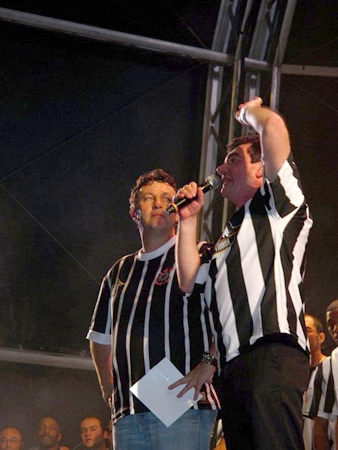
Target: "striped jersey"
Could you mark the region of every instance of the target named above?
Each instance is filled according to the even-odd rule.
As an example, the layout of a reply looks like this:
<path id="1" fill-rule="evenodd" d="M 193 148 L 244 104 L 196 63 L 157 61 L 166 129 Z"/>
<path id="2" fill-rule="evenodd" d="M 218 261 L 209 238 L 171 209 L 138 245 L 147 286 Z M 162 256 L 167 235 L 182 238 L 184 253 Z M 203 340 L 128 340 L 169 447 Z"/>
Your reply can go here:
<path id="1" fill-rule="evenodd" d="M 211 329 L 210 313 L 205 304 L 203 290 L 197 286 L 195 291 L 189 296 L 182 293 L 178 285 L 175 262 L 176 235 L 156 251 L 147 253 L 139 252 L 125 256 L 115 263 L 103 279 L 87 338 L 100 344 L 112 346 L 113 364 L 113 406 L 112 417 L 115 422 L 126 415 L 149 411 L 128 389 L 166 356 L 184 376 L 201 361 L 203 352 L 208 351 L 212 334 Z M 204 394 L 204 401 L 193 407 L 197 408 L 219 409 L 215 388 L 207 383 Z"/>
<path id="2" fill-rule="evenodd" d="M 304 306 L 302 297 L 303 279 L 305 263 L 305 250 L 312 221 L 301 187 L 297 170 L 291 155 L 279 170 L 276 180 L 271 183 L 266 179 L 264 183 L 252 198 L 236 212 L 228 223 L 223 233 L 215 244 L 208 263 L 201 265 L 196 282 L 206 284 L 205 292 L 206 300 L 213 314 L 215 327 L 217 334 L 217 347 L 222 358 L 220 364 L 230 360 L 248 349 L 259 339 L 264 337 L 273 338 L 286 336 L 307 351 L 307 336 L 303 314 Z"/>
<path id="3" fill-rule="evenodd" d="M 318 367 L 318 372 L 315 377 L 314 382 L 314 392 L 316 392 L 317 401 L 313 402 L 314 411 L 315 415 L 323 418 L 330 419 L 334 416 L 338 416 L 338 347 L 332 351 L 332 352 L 330 357 L 325 359 Z"/>
<path id="4" fill-rule="evenodd" d="M 307 389 L 303 397 L 303 437 L 305 450 L 313 450 L 313 428 L 314 418 L 318 416 L 328 420 L 328 438 L 332 444 L 331 448 L 333 449 L 334 433 L 336 419 L 336 415 L 333 413 L 338 410 L 335 404 L 333 390 L 333 379 L 331 361 L 330 363 L 330 356 L 317 366 L 311 369 L 311 372 Z"/>

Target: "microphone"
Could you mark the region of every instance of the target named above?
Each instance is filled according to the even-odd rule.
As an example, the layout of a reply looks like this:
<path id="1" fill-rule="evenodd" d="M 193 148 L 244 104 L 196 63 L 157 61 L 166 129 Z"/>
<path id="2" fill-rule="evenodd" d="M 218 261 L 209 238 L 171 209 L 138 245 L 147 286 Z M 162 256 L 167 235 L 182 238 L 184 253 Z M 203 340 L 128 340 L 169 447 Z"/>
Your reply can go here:
<path id="1" fill-rule="evenodd" d="M 203 183 L 199 185 L 204 193 L 208 192 L 209 190 L 213 190 L 218 188 L 221 184 L 221 180 L 219 176 L 217 175 L 209 175 Z M 165 213 L 169 215 L 173 213 L 178 212 L 179 209 L 185 206 L 193 200 L 194 199 L 182 198 L 181 199 L 177 199 L 166 208 Z"/>

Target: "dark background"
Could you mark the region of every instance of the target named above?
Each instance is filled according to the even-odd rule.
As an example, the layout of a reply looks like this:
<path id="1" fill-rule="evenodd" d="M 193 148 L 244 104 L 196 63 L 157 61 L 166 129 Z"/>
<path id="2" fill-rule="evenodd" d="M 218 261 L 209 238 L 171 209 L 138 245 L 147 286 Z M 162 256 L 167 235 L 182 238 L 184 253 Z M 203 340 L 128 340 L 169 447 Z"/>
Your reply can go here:
<path id="1" fill-rule="evenodd" d="M 101 280 L 114 261 L 140 247 L 138 232 L 128 213 L 130 191 L 138 174 L 156 167 L 163 167 L 175 176 L 179 185 L 198 179 L 207 71 L 207 65 L 198 61 L 38 30 L 0 21 L 1 71 L 0 80 L 1 122 L 0 206 L 2 219 L 0 226 L 1 257 L 0 262 L 0 346 L 88 356 L 88 343 L 85 338 Z M 337 288 L 337 205 L 337 78 L 282 75 L 279 110 L 284 116 L 289 126 L 294 155 L 300 170 L 304 190 L 312 211 L 314 225 L 309 242 L 305 297 L 308 311 L 325 321 L 325 309 L 329 303 L 338 297 Z M 85 414 L 95 413 L 107 418 L 107 410 L 101 399 L 94 372 L 19 364 L 0 361 L 0 426 L 15 424 L 25 431 L 27 446 L 33 444 L 35 423 L 42 415 L 51 414 L 57 416 L 65 432 L 65 444 L 77 445 L 79 420 Z M 220 2 L 215 0 L 139 2 L 129 0 L 115 4 L 101 2 L 72 8 L 55 3 L 43 6 L 21 1 L 1 2 L 0 6 L 197 47 L 211 48 Z M 337 1 L 299 1 L 293 21 L 284 62 L 289 64 L 337 67 Z M 261 93 L 265 104 L 269 105 L 269 92 L 265 87 Z M 325 352 L 329 353 L 334 342 L 327 336 Z"/>

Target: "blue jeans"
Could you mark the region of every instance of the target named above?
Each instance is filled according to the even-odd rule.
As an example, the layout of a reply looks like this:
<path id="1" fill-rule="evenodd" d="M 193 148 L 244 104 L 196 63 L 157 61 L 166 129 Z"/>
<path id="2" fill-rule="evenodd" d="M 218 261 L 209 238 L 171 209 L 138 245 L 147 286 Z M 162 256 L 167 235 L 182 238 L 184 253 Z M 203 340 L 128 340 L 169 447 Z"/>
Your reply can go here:
<path id="1" fill-rule="evenodd" d="M 150 412 L 142 413 L 126 416 L 118 421 L 113 427 L 113 434 L 114 450 L 209 450 L 211 437 L 217 416 L 218 411 L 206 410 L 198 410 L 190 409 L 174 422 L 170 427 L 166 427 L 154 414 Z"/>

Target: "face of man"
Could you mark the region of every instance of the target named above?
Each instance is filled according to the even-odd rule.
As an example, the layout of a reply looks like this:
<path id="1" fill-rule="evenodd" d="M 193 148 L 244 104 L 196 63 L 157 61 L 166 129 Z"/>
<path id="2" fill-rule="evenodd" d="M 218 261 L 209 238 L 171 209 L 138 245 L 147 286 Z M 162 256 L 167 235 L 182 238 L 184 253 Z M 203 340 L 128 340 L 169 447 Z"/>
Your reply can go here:
<path id="1" fill-rule="evenodd" d="M 326 313 L 326 316 L 327 326 L 330 334 L 335 343 L 338 345 L 338 308 Z"/>
<path id="2" fill-rule="evenodd" d="M 80 426 L 81 428 L 81 440 L 84 446 L 89 449 L 94 449 L 105 448 L 105 440 L 107 437 L 107 433 L 102 429 L 101 424 L 99 419 L 94 417 L 90 418 L 87 418 L 82 421 Z"/>
<path id="3" fill-rule="evenodd" d="M 176 215 L 174 214 L 169 215 L 165 213 L 165 209 L 169 206 L 175 193 L 174 188 L 166 183 L 154 181 L 150 184 L 143 186 L 138 193 L 136 210 L 131 210 L 131 215 L 133 219 L 139 220 L 142 226 L 145 231 L 161 232 L 171 232 L 175 235 L 175 227 Z"/>
<path id="4" fill-rule="evenodd" d="M 305 321 L 307 332 L 310 348 L 310 352 L 313 353 L 321 349 L 321 344 L 324 342 L 325 336 L 323 332 L 318 333 L 316 326 L 312 317 L 308 315 L 305 315 Z"/>
<path id="5" fill-rule="evenodd" d="M 44 417 L 39 421 L 37 433 L 40 447 L 44 449 L 57 448 L 59 443 L 61 439 L 61 435 L 60 428 L 58 422 L 54 418 L 50 417 Z"/>
<path id="6" fill-rule="evenodd" d="M 248 150 L 249 150 L 252 145 L 251 143 L 246 143 L 240 145 L 229 152 L 224 161 L 225 162 L 216 169 L 221 178 L 222 182 L 221 191 L 221 195 L 229 200 L 238 207 L 240 207 L 248 201 L 262 184 L 263 180 L 263 174 L 261 161 L 254 163 L 251 160 L 251 156 Z"/>
<path id="7" fill-rule="evenodd" d="M 20 431 L 15 428 L 13 428 L 7 427 L 9 428 L 4 428 L 0 433 L 0 450 L 22 450 L 23 448 L 23 440 Z"/>

